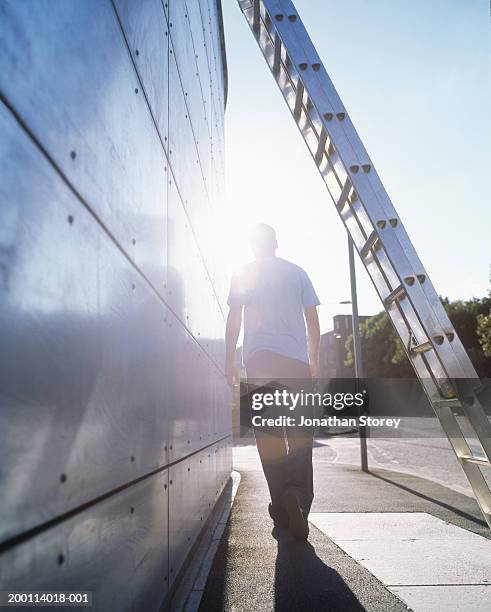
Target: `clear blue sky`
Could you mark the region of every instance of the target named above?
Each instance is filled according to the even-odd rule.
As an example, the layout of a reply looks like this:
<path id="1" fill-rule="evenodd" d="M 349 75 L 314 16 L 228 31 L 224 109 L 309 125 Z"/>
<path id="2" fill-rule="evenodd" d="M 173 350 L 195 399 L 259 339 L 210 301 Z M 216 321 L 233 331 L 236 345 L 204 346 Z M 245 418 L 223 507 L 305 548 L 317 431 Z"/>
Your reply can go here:
<path id="1" fill-rule="evenodd" d="M 489 4 L 487 0 L 298 0 L 295 4 L 438 292 L 453 299 L 486 295 L 489 285 L 491 254 L 491 202 L 489 180 L 491 173 L 491 70 Z M 235 0 L 223 0 L 229 75 L 229 94 L 226 115 L 227 212 L 225 223 L 234 237 L 229 241 L 230 261 L 236 264 L 249 256 L 242 234 L 250 224 L 263 220 L 278 228 L 279 255 L 299 263 L 309 272 L 323 304 L 321 311 L 323 329 L 329 329 L 332 315 L 350 310 L 336 303 L 349 297 L 345 233 L 324 186 Z M 370 315 L 382 309 L 363 268 L 358 268 L 360 312 Z"/>

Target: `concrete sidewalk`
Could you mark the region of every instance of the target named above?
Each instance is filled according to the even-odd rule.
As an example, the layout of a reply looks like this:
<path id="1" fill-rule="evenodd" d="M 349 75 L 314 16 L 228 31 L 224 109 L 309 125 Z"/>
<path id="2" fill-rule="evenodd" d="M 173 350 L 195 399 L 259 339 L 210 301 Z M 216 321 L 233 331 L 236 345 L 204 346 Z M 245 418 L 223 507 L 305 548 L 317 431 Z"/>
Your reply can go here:
<path id="1" fill-rule="evenodd" d="M 268 493 L 255 446 L 242 446 L 234 448 L 234 468 L 241 473 L 242 478 L 224 537 L 218 549 L 201 602 L 201 611 L 235 610 L 252 611 L 274 610 L 295 611 L 318 610 L 340 612 L 355 610 L 382 611 L 407 611 L 407 606 L 363 565 L 364 557 L 355 559 L 344 551 L 342 543 L 336 543 L 311 523 L 308 543 L 295 543 L 284 533 L 272 535 L 272 525 L 267 511 Z M 474 500 L 433 482 L 409 475 L 378 469 L 369 474 L 363 474 L 358 468 L 322 461 L 320 453 L 314 452 L 315 499 L 312 511 L 332 518 L 337 513 L 361 513 L 423 513 L 474 533 L 487 537 L 489 533 Z M 478 538 L 486 547 L 488 542 Z"/>

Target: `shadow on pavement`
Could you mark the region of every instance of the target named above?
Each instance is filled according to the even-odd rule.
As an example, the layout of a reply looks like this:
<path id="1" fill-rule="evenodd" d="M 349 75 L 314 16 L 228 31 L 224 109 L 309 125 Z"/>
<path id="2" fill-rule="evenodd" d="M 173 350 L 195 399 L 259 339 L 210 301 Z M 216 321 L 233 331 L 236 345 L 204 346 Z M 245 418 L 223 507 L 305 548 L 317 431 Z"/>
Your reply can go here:
<path id="1" fill-rule="evenodd" d="M 458 508 L 421 492 L 376 473 L 369 471 L 368 473 L 372 476 L 396 487 L 419 497 L 425 500 L 433 503 L 454 513 L 459 516 L 479 525 L 483 527 L 487 526 L 484 520 L 481 520 L 470 514 Z"/>
<path id="2" fill-rule="evenodd" d="M 273 533 L 278 545 L 275 569 L 275 604 L 274 608 L 275 612 L 306 611 L 340 612 L 361 611 L 365 610 L 338 572 L 328 566 L 318 557 L 314 548 L 309 542 L 297 542 L 291 539 L 287 532 L 274 528 Z"/>

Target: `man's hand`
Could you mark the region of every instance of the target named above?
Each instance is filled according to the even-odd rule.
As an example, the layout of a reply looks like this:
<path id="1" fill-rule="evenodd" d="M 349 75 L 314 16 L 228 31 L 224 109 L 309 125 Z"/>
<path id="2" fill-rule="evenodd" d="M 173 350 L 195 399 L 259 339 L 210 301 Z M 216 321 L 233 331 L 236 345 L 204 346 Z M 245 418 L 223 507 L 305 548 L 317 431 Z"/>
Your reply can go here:
<path id="1" fill-rule="evenodd" d="M 239 384 L 239 375 L 238 370 L 234 363 L 226 363 L 225 371 L 227 382 L 231 388 L 232 387 L 237 384 Z"/>
<path id="2" fill-rule="evenodd" d="M 315 382 L 319 377 L 319 358 L 320 336 L 320 328 L 317 310 L 316 306 L 304 308 L 304 312 L 307 326 L 308 344 L 308 352 L 311 375 L 312 378 Z"/>

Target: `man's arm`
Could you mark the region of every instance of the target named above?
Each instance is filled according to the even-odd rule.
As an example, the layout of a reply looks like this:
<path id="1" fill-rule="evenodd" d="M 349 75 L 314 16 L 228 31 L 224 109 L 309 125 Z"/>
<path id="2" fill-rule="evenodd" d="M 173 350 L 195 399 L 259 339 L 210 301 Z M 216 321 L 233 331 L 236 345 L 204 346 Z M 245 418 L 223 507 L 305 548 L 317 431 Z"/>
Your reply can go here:
<path id="1" fill-rule="evenodd" d="M 320 328 L 318 314 L 316 305 L 304 309 L 305 318 L 307 327 L 308 345 L 308 351 L 309 361 L 312 377 L 315 379 L 319 377 L 319 359 L 320 337 Z"/>
<path id="2" fill-rule="evenodd" d="M 226 356 L 225 370 L 227 381 L 230 386 L 239 382 L 239 377 L 237 369 L 235 365 L 235 355 L 237 344 L 242 322 L 242 305 L 231 305 L 229 311 L 226 324 L 225 342 Z"/>

